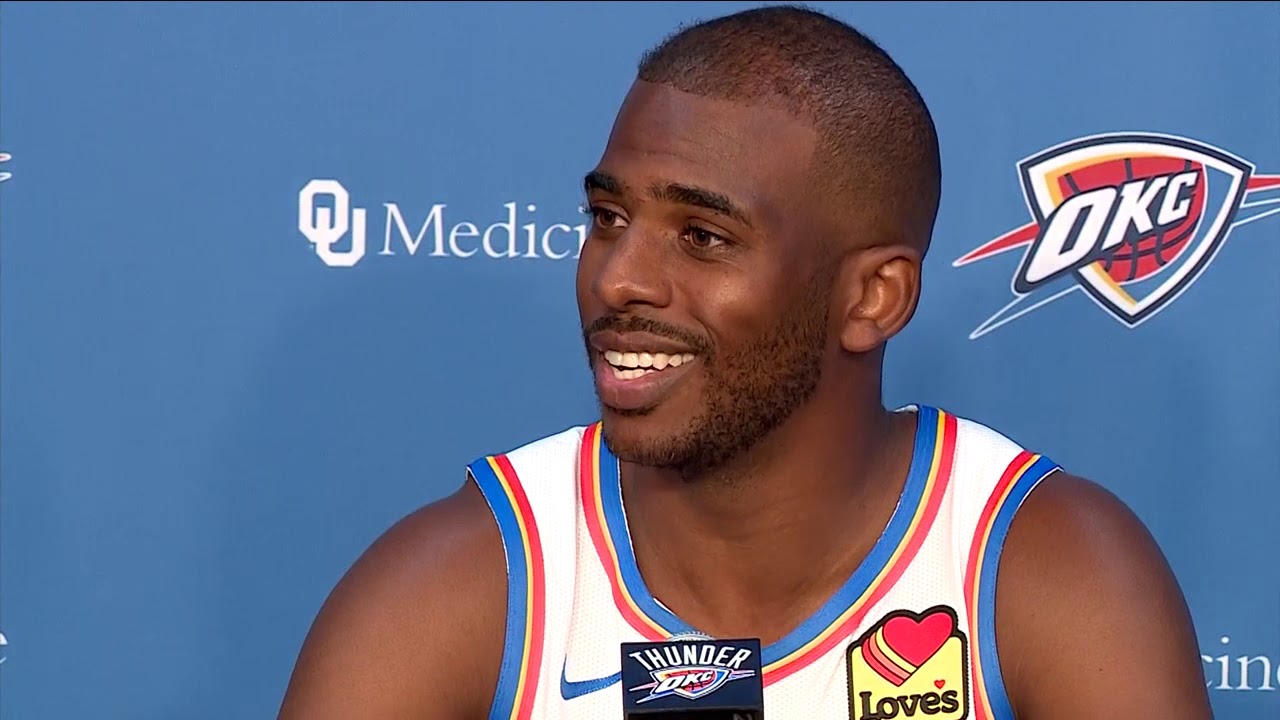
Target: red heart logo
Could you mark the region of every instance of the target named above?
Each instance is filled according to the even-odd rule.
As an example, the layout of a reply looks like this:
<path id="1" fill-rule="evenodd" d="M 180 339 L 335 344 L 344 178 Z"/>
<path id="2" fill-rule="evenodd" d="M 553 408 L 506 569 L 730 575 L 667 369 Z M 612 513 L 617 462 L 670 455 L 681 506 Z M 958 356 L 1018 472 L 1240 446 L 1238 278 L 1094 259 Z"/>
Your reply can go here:
<path id="1" fill-rule="evenodd" d="M 945 680 L 942 679 L 934 680 L 934 684 L 937 689 L 942 689 L 945 685 Z"/>
<path id="2" fill-rule="evenodd" d="M 917 668 L 937 652 L 951 635 L 954 629 L 954 621 L 948 613 L 940 610 L 923 617 L 920 621 L 904 616 L 898 616 L 888 621 L 883 628 L 883 635 L 885 642 L 897 655 Z"/>

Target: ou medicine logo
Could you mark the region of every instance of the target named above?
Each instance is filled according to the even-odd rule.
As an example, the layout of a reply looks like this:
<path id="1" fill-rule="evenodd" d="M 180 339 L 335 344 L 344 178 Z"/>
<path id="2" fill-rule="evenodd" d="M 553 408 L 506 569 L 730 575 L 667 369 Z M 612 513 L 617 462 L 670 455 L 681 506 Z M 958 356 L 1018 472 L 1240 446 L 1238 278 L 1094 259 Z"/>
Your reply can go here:
<path id="1" fill-rule="evenodd" d="M 1254 164 L 1215 146 L 1184 137 L 1151 133 L 1112 133 L 1079 138 L 1052 147 L 1017 163 L 1023 193 L 1032 221 L 1002 235 L 955 260 L 952 267 L 960 267 L 1019 248 L 1026 249 L 1011 281 L 1014 298 L 969 334 L 971 341 L 1072 292 L 1082 290 L 1103 310 L 1128 328 L 1135 328 L 1171 304 L 1197 280 L 1210 265 L 1231 233 L 1240 226 L 1280 213 L 1280 197 L 1255 197 L 1280 188 L 1280 175 L 1256 175 Z"/>
<path id="2" fill-rule="evenodd" d="M 381 248 L 370 248 L 367 232 L 368 213 L 365 208 L 352 206 L 350 193 L 342 183 L 333 179 L 312 179 L 300 190 L 298 198 L 298 230 L 311 244 L 323 265 L 338 268 L 352 268 L 375 252 L 377 256 L 394 256 L 399 245 L 412 257 L 426 242 L 426 255 L 435 258 L 471 258 L 481 254 L 490 259 L 561 260 L 578 258 L 589 229 L 586 224 L 572 225 L 560 222 L 541 227 L 533 215 L 537 211 L 537 205 L 512 201 L 502 204 L 506 215 L 502 219 L 488 218 L 489 222 L 447 222 L 445 215 L 447 204 L 433 203 L 415 233 L 397 203 L 383 202 L 384 217 Z"/>

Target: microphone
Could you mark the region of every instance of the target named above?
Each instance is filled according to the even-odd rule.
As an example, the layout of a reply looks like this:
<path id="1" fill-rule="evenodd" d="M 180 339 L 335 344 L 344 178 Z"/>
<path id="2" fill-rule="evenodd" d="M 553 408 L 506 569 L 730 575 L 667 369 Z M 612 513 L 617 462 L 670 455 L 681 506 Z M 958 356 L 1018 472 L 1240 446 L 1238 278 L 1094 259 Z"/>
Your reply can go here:
<path id="1" fill-rule="evenodd" d="M 622 643 L 621 648 L 621 672 L 624 720 L 763 720 L 763 686 L 760 639 L 713 639 L 703 636 L 679 636 L 664 642 Z"/>

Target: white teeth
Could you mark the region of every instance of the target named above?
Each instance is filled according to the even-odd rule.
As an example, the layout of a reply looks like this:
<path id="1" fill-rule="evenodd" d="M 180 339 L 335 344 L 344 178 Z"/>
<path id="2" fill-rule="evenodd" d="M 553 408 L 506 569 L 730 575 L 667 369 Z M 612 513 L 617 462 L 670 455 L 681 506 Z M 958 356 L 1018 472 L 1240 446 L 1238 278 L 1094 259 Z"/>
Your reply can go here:
<path id="1" fill-rule="evenodd" d="M 612 371 L 616 378 L 626 380 L 635 379 L 656 371 L 641 368 L 629 369 L 624 369 L 613 366 Z"/>
<path id="2" fill-rule="evenodd" d="M 606 361 L 613 366 L 615 377 L 622 379 L 632 379 L 640 377 L 648 373 L 664 370 L 668 367 L 677 367 L 694 359 L 695 355 L 691 353 L 672 355 L 659 352 L 625 352 L 614 350 L 607 350 L 603 354 Z"/>

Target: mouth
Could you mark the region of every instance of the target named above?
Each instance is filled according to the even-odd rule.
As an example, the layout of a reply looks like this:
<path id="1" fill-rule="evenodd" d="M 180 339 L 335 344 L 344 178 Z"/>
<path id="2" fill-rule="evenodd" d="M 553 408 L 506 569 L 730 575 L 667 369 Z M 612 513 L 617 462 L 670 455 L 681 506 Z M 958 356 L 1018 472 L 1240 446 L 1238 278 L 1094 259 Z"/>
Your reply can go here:
<path id="1" fill-rule="evenodd" d="M 673 354 L 656 351 L 625 351 L 614 349 L 607 349 L 600 354 L 611 370 L 614 377 L 620 380 L 634 380 L 656 373 L 660 373 L 670 368 L 678 368 L 687 363 L 691 363 L 697 356 L 692 353 L 681 353 Z"/>
<path id="2" fill-rule="evenodd" d="M 701 358 L 693 349 L 660 336 L 643 333 L 620 334 L 611 332 L 602 332 L 592 336 L 590 343 L 596 357 L 596 385 L 602 401 L 607 407 L 624 411 L 638 411 L 652 408 L 671 395 Z"/>

